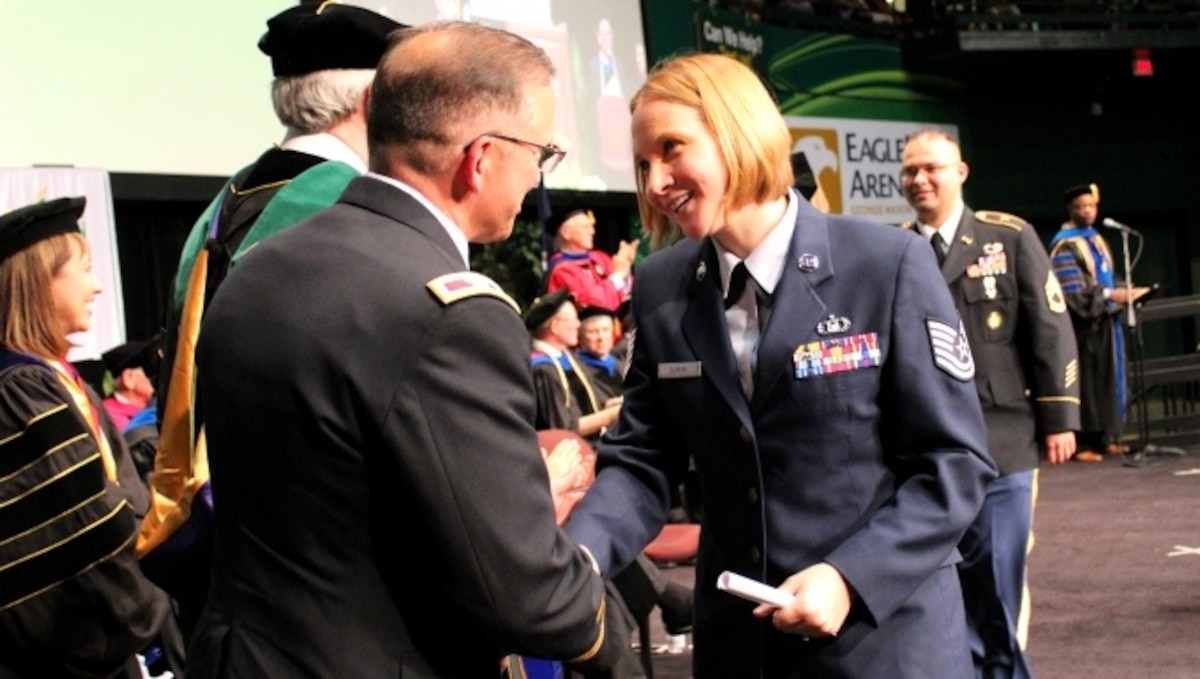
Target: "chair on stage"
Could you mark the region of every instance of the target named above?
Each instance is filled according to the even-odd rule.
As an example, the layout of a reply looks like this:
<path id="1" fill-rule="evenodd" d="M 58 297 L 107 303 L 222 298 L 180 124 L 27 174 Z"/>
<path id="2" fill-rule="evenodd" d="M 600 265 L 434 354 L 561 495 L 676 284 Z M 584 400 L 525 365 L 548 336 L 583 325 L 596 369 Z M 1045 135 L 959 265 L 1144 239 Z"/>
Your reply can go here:
<path id="1" fill-rule="evenodd" d="M 658 535 L 644 550 L 644 555 L 661 568 L 669 568 L 693 562 L 697 554 L 700 532 L 700 525 L 695 523 L 673 523 L 665 525 Z M 633 611 L 637 620 L 641 659 L 648 679 L 654 679 L 651 639 L 651 614 L 654 609 L 652 608 Z"/>
<path id="2" fill-rule="evenodd" d="M 666 525 L 655 539 L 644 550 L 646 555 L 662 567 L 671 567 L 692 562 L 697 554 L 700 534 L 700 525 L 695 523 L 673 523 Z"/>

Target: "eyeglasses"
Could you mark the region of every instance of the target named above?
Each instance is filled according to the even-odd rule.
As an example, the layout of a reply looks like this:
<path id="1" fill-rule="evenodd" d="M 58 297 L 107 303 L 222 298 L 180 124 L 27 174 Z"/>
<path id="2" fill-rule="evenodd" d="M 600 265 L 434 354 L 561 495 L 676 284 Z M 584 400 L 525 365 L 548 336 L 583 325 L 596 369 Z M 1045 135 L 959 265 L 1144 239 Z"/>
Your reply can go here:
<path id="1" fill-rule="evenodd" d="M 555 145 L 543 145 L 517 138 L 494 133 L 485 133 L 480 135 L 463 147 L 464 154 L 476 141 L 483 137 L 491 137 L 502 140 L 531 147 L 539 151 L 538 166 L 542 173 L 550 173 L 557 167 L 565 155 L 567 151 Z"/>
<path id="2" fill-rule="evenodd" d="M 932 175 L 943 169 L 957 165 L 957 163 L 952 163 L 938 164 L 928 163 L 928 164 L 908 166 L 903 166 L 900 172 L 901 177 L 911 179 L 915 178 L 923 171 L 927 176 Z"/>

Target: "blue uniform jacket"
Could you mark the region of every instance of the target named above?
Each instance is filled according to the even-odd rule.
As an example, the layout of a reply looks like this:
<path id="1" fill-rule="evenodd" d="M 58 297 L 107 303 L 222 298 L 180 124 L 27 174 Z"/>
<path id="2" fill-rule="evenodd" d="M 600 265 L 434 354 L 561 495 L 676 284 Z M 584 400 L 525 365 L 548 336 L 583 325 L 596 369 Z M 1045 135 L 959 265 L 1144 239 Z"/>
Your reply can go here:
<path id="1" fill-rule="evenodd" d="M 667 515 L 671 487 L 681 481 L 692 455 L 701 477 L 703 519 L 697 568 L 694 674 L 698 679 L 738 677 L 960 678 L 971 674 L 958 580 L 956 544 L 977 513 L 996 468 L 986 452 L 986 436 L 961 323 L 927 242 L 911 233 L 862 220 L 823 215 L 802 202 L 794 236 L 759 349 L 754 398 L 748 403 L 739 383 L 723 311 L 715 248 L 710 241 L 685 241 L 650 256 L 640 268 L 633 298 L 638 331 L 620 421 L 599 447 L 601 472 L 566 529 L 591 550 L 605 572 L 615 572 L 656 535 Z M 836 567 L 858 595 L 838 638 L 801 640 L 751 616 L 752 604 L 715 589 L 716 576 L 727 569 L 777 585 L 786 577 L 823 560 Z M 935 350 L 931 337 L 946 337 L 950 339 Z"/>

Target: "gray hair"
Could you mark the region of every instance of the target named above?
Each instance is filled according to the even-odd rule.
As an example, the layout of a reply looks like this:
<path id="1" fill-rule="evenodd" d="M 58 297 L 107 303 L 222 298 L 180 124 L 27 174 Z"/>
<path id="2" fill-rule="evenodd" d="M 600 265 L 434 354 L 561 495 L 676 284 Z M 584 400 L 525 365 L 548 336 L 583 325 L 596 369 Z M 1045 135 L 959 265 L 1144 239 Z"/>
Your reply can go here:
<path id="1" fill-rule="evenodd" d="M 371 86 L 375 71 L 370 69 L 331 69 L 295 76 L 279 77 L 274 80 L 272 86 L 272 96 L 275 112 L 280 122 L 289 128 L 304 134 L 311 134 L 325 131 L 355 111 L 361 103 L 363 94 Z"/>

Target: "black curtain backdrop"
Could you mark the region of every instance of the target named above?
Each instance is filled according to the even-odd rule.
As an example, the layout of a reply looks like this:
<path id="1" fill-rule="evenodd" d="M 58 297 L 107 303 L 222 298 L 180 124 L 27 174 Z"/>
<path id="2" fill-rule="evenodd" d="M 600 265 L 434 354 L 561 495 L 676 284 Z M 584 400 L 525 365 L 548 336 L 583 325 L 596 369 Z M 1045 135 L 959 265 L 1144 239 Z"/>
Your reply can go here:
<path id="1" fill-rule="evenodd" d="M 206 206 L 206 202 L 185 201 L 171 202 L 144 200 L 114 200 L 114 208 L 127 336 L 130 340 L 147 340 L 162 328 L 180 253 L 189 231 Z"/>

